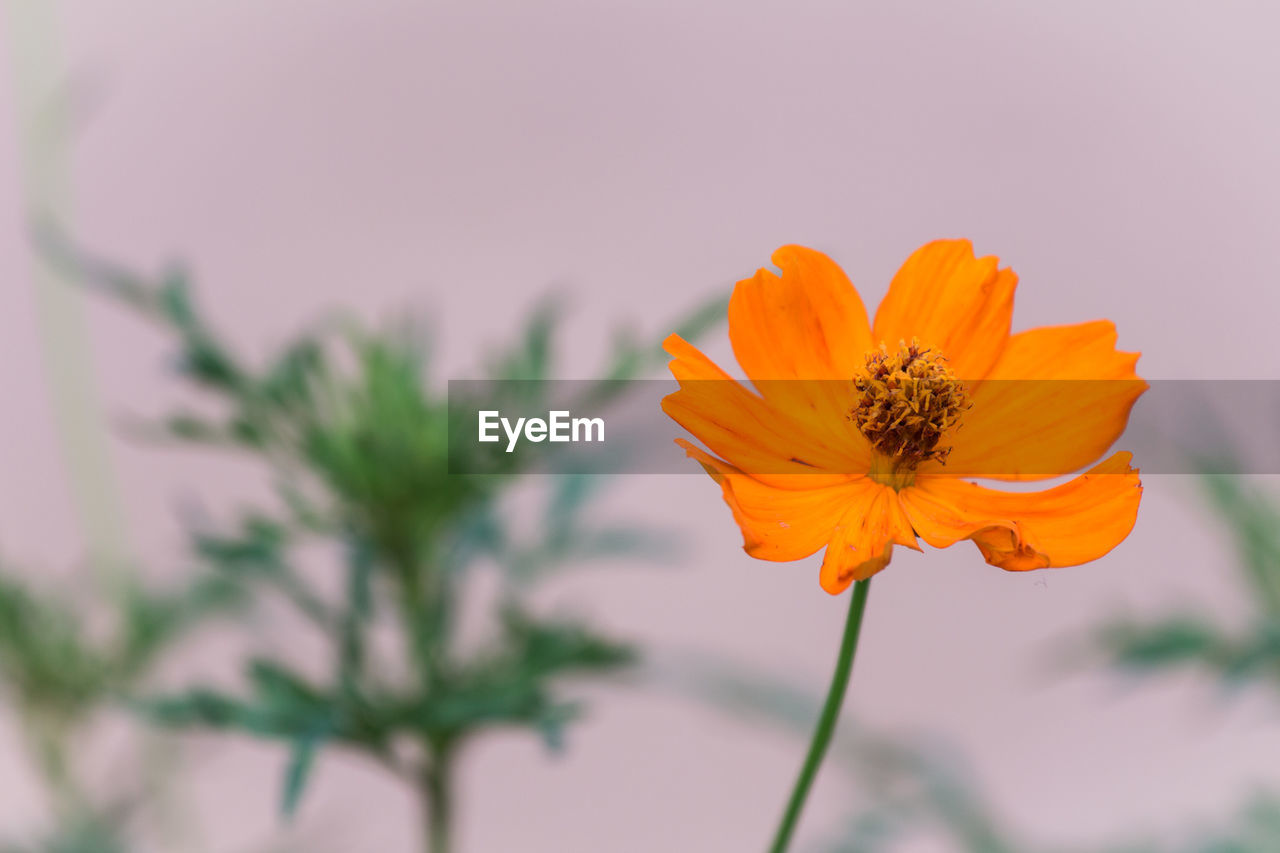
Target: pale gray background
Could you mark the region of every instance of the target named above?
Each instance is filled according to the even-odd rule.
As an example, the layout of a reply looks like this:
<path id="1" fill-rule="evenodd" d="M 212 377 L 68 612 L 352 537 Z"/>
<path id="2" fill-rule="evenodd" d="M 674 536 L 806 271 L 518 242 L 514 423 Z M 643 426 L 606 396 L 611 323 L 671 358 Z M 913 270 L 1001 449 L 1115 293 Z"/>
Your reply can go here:
<path id="1" fill-rule="evenodd" d="M 89 91 L 70 159 L 75 231 L 88 243 L 144 268 L 181 257 L 196 271 L 208 312 L 252 353 L 338 306 L 378 319 L 409 306 L 431 316 L 440 333 L 435 379 L 474 375 L 479 347 L 511 336 L 534 298 L 555 283 L 575 298 L 561 375 L 591 376 L 620 320 L 657 335 L 683 308 L 765 264 L 772 249 L 791 240 L 825 249 L 846 267 L 872 307 L 908 251 L 934 236 L 968 236 L 1021 274 L 1015 327 L 1111 317 L 1147 377 L 1276 377 L 1280 121 L 1275 6 L 1239 3 L 571 3 L 79 0 L 62 4 L 59 61 Z M 875 586 L 849 708 L 864 721 L 895 731 L 931 730 L 964 746 L 1001 813 L 1032 839 L 1086 843 L 1129 831 L 1178 826 L 1229 811 L 1254 784 L 1279 784 L 1277 708 L 1257 695 L 1219 706 L 1192 676 L 1131 695 L 1100 675 L 1048 681 L 1038 676 L 1045 641 L 1121 607 L 1149 613 L 1182 601 L 1238 614 L 1223 534 L 1205 519 L 1186 480 L 1150 478 L 1136 531 L 1105 561 L 1057 573 L 1008 574 L 984 565 L 973 548 L 899 556 Z M 771 828 L 801 752 L 794 740 L 665 694 L 600 691 L 566 758 L 554 762 L 527 736 L 491 737 L 462 768 L 461 851 L 733 851 L 758 848 Z M 785 566 L 747 559 L 717 489 L 684 476 L 621 481 L 598 511 L 686 529 L 693 547 L 675 568 L 616 567 L 569 577 L 547 595 L 662 650 L 709 649 L 825 685 L 845 608 L 817 588 L 817 559 Z M 0 326 L 4 440 L 0 442 L 0 545 L 5 555 L 67 579 L 84 553 L 52 414 L 20 188 L 12 38 L 0 47 Z M 131 549 L 162 572 L 183 552 L 175 506 L 198 495 L 214 509 L 265 490 L 249 465 L 136 447 L 116 438 L 109 444 Z M 203 749 L 187 795 L 210 852 L 247 852 L 275 832 L 281 751 L 239 739 L 217 739 Z M 324 757 L 295 832 L 343 850 L 415 850 L 416 827 L 406 795 L 362 765 L 337 754 Z M 88 303 L 84 328 L 103 419 L 162 411 L 176 396 L 162 368 L 165 340 L 113 308 Z M 10 729 L 0 727 L 0 830 L 38 825 L 42 808 Z M 843 812 L 847 793 L 831 776 L 819 787 L 801 834 L 810 839 Z M 226 646 L 213 643 L 168 676 L 230 678 Z M 707 350 L 728 358 L 722 330 Z"/>

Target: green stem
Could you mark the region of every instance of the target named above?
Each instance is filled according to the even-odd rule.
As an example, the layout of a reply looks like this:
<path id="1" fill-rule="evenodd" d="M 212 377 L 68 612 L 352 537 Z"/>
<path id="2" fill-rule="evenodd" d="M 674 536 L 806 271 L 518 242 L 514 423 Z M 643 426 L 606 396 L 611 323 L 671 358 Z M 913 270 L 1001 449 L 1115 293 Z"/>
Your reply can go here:
<path id="1" fill-rule="evenodd" d="M 423 793 L 429 853 L 448 853 L 451 846 L 451 824 L 452 810 L 450 778 L 451 756 L 449 747 L 443 746 L 436 749 L 427 769 Z"/>
<path id="2" fill-rule="evenodd" d="M 449 582 L 443 570 L 437 567 L 424 567 L 419 561 L 403 555 L 396 563 L 399 573 L 402 614 L 410 658 L 416 666 L 420 681 L 419 688 L 428 698 L 442 689 L 441 682 L 447 675 L 449 628 L 447 617 L 451 609 Z M 448 738 L 428 737 L 424 744 L 428 754 L 426 767 L 421 771 L 419 792 L 429 853 L 449 853 L 452 843 L 452 770 L 454 745 Z"/>
<path id="3" fill-rule="evenodd" d="M 771 853 L 783 853 L 787 849 L 814 779 L 832 738 L 851 673 L 870 584 L 870 579 L 859 581 L 855 585 L 836 667 L 825 703 L 804 762 L 770 849 Z"/>

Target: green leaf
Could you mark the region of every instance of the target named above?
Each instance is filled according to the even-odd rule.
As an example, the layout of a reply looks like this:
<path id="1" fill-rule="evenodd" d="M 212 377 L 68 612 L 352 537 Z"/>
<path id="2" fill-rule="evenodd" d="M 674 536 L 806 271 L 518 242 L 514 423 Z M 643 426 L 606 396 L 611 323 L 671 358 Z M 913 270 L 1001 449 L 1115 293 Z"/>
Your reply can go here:
<path id="1" fill-rule="evenodd" d="M 1252 599 L 1260 605 L 1264 615 L 1280 621 L 1280 511 L 1270 497 L 1238 475 L 1211 472 L 1202 477 L 1202 482 L 1211 503 L 1217 511 L 1220 519 L 1232 533 L 1243 573 L 1253 592 Z"/>
<path id="2" fill-rule="evenodd" d="M 608 671 L 630 666 L 638 659 L 635 649 L 629 645 L 596 635 L 582 625 L 564 622 L 540 622 L 513 608 L 504 613 L 504 621 L 509 645 L 514 656 L 515 665 L 524 676 L 542 677 L 569 672 Z"/>
<path id="3" fill-rule="evenodd" d="M 61 719 L 79 719 L 107 699 L 115 686 L 113 661 L 100 651 L 98 644 L 84 634 L 82 614 L 70 602 L 55 594 L 38 592 L 17 578 L 0 575 L 0 671 L 5 687 L 15 700 L 32 712 Z"/>
<path id="4" fill-rule="evenodd" d="M 34 228 L 34 242 L 41 255 L 64 275 L 86 286 L 95 288 L 143 313 L 152 314 L 156 309 L 154 289 L 132 274 L 89 254 L 73 244 L 59 224 L 49 221 L 42 221 Z"/>
<path id="5" fill-rule="evenodd" d="M 153 592 L 136 583 L 126 584 L 119 595 L 122 614 L 120 634 L 112 660 L 113 668 L 123 685 L 131 683 L 143 675 L 161 654 L 183 636 L 205 620 L 241 611 L 247 603 L 244 588 L 229 577 L 202 574 L 197 576 L 184 588 L 173 591 Z"/>
<path id="6" fill-rule="evenodd" d="M 320 341 L 311 336 L 304 336 L 289 345 L 278 358 L 261 382 L 261 392 L 272 404 L 285 407 L 294 406 L 302 407 L 311 401 L 316 387 L 324 379 L 326 366 L 323 346 Z"/>
<path id="7" fill-rule="evenodd" d="M 322 727 L 315 731 L 306 733 L 294 741 L 285 774 L 281 806 L 282 815 L 287 819 L 292 818 L 296 812 L 304 789 L 312 770 L 319 747 L 323 744 L 327 734 Z"/>
<path id="8" fill-rule="evenodd" d="M 221 567 L 235 571 L 275 571 L 281 566 L 283 549 L 289 544 L 289 538 L 284 526 L 279 522 L 260 514 L 250 513 L 239 521 L 239 531 L 232 535 L 222 535 L 211 532 L 193 532 L 192 539 L 197 554 Z"/>
<path id="9" fill-rule="evenodd" d="M 218 729 L 239 728 L 256 735 L 271 736 L 279 733 L 279 726 L 272 724 L 240 700 L 207 688 L 194 688 L 182 694 L 135 699 L 130 704 L 140 713 L 157 725 L 179 728 L 196 727 L 206 727 Z"/>
<path id="10" fill-rule="evenodd" d="M 577 704 L 562 704 L 548 707 L 535 725 L 548 751 L 556 755 L 564 753 L 567 725 L 581 714 L 581 706 Z"/>
<path id="11" fill-rule="evenodd" d="M 350 694 L 356 693 L 359 674 L 365 663 L 365 631 L 372 615 L 372 576 L 374 556 L 367 541 L 357 536 L 349 536 L 347 544 L 347 572 L 346 609 L 340 625 L 338 678 L 341 689 Z"/>
<path id="12" fill-rule="evenodd" d="M 1136 671 L 1154 670 L 1191 662 L 1210 662 L 1222 659 L 1224 649 L 1229 645 L 1213 626 L 1196 617 L 1183 616 L 1149 624 L 1118 622 L 1104 627 L 1099 634 L 1101 645 L 1111 653 L 1117 665 Z"/>
<path id="13" fill-rule="evenodd" d="M 189 334 L 201 330 L 203 325 L 198 318 L 192 302 L 188 277 L 183 271 L 175 268 L 166 273 L 155 290 L 155 304 L 163 316 L 175 327 Z"/>
<path id="14" fill-rule="evenodd" d="M 562 303 L 556 299 L 544 299 L 533 311 L 526 325 L 522 338 L 517 345 L 491 359 L 488 373 L 493 379 L 521 382 L 547 379 L 550 374 L 552 358 L 552 343 L 554 332 L 562 314 Z"/>
<path id="15" fill-rule="evenodd" d="M 317 716 L 316 710 L 327 708 L 329 700 L 322 689 L 313 686 L 307 680 L 291 671 L 283 664 L 264 658 L 252 658 L 248 668 L 248 677 L 259 703 L 283 716 L 298 718 Z"/>
<path id="16" fill-rule="evenodd" d="M 184 413 L 177 413 L 166 418 L 154 429 L 165 436 L 182 441 L 214 445 L 225 445 L 234 443 L 236 438 L 226 426 L 196 415 Z"/>

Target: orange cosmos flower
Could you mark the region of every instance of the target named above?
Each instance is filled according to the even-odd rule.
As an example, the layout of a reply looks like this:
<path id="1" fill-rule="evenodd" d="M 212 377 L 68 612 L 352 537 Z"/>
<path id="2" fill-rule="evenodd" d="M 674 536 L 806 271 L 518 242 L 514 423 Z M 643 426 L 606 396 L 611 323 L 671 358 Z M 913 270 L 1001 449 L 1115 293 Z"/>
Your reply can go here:
<path id="1" fill-rule="evenodd" d="M 1108 320 L 1010 333 L 1016 276 L 993 257 L 976 258 L 968 240 L 930 242 L 915 252 L 897 273 L 871 324 L 859 295 L 841 269 L 823 253 L 797 246 L 785 246 L 771 256 L 782 276 L 764 269 L 737 284 L 728 309 L 729 332 L 734 354 L 758 393 L 737 382 L 676 334 L 664 343 L 681 389 L 663 399 L 663 409 L 712 451 L 677 440 L 719 483 L 753 557 L 776 561 L 798 560 L 826 548 L 819 583 L 832 595 L 886 567 L 895 544 L 920 550 L 917 537 L 935 548 L 971 539 L 989 563 L 1011 571 L 1073 565 L 1100 558 L 1129 535 L 1143 490 L 1129 453 L 1116 453 L 1065 484 L 1041 491 L 1002 492 L 958 479 L 963 474 L 1001 480 L 1035 480 L 1075 472 L 1097 461 L 1124 430 L 1132 405 L 1147 386 L 1134 372 L 1139 353 L 1117 352 L 1115 327 Z"/>

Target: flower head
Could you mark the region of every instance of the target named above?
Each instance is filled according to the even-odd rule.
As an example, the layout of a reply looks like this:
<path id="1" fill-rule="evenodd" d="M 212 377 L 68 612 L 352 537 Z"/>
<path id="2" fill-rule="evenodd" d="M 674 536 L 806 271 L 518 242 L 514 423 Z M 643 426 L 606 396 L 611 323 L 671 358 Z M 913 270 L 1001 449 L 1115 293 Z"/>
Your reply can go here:
<path id="1" fill-rule="evenodd" d="M 866 356 L 866 371 L 853 378 L 858 395 L 851 417 L 874 451 L 882 457 L 895 460 L 899 466 L 914 469 L 920 462 L 931 459 L 943 461 L 952 448 L 939 442 L 957 425 L 961 412 L 968 407 L 967 394 L 963 386 L 946 366 L 944 357 L 913 340 L 912 344 L 901 344 L 896 354 L 890 355 L 884 346 Z"/>
<path id="2" fill-rule="evenodd" d="M 673 334 L 665 344 L 680 389 L 663 400 L 663 409 L 708 448 L 678 440 L 718 483 L 744 535 L 746 552 L 761 559 L 789 562 L 827 548 L 819 581 L 832 594 L 885 568 L 896 544 L 919 550 L 919 539 L 936 548 L 971 539 L 989 563 L 1012 571 L 1074 565 L 1101 557 L 1127 536 L 1136 518 L 1142 485 L 1123 451 L 1097 462 L 1123 432 L 1133 403 L 1147 386 L 1134 372 L 1138 354 L 1116 351 L 1114 326 L 1107 320 L 1010 334 L 1016 276 L 993 257 L 975 258 L 968 240 L 929 242 L 906 260 L 870 324 L 859 295 L 839 267 L 822 253 L 794 245 L 773 254 L 781 276 L 764 269 L 736 286 L 729 305 L 729 333 L 735 355 L 756 391 L 737 382 L 686 341 Z M 1003 492 L 962 479 L 1037 480 L 1078 472 L 1086 472 L 1046 491 Z"/>

